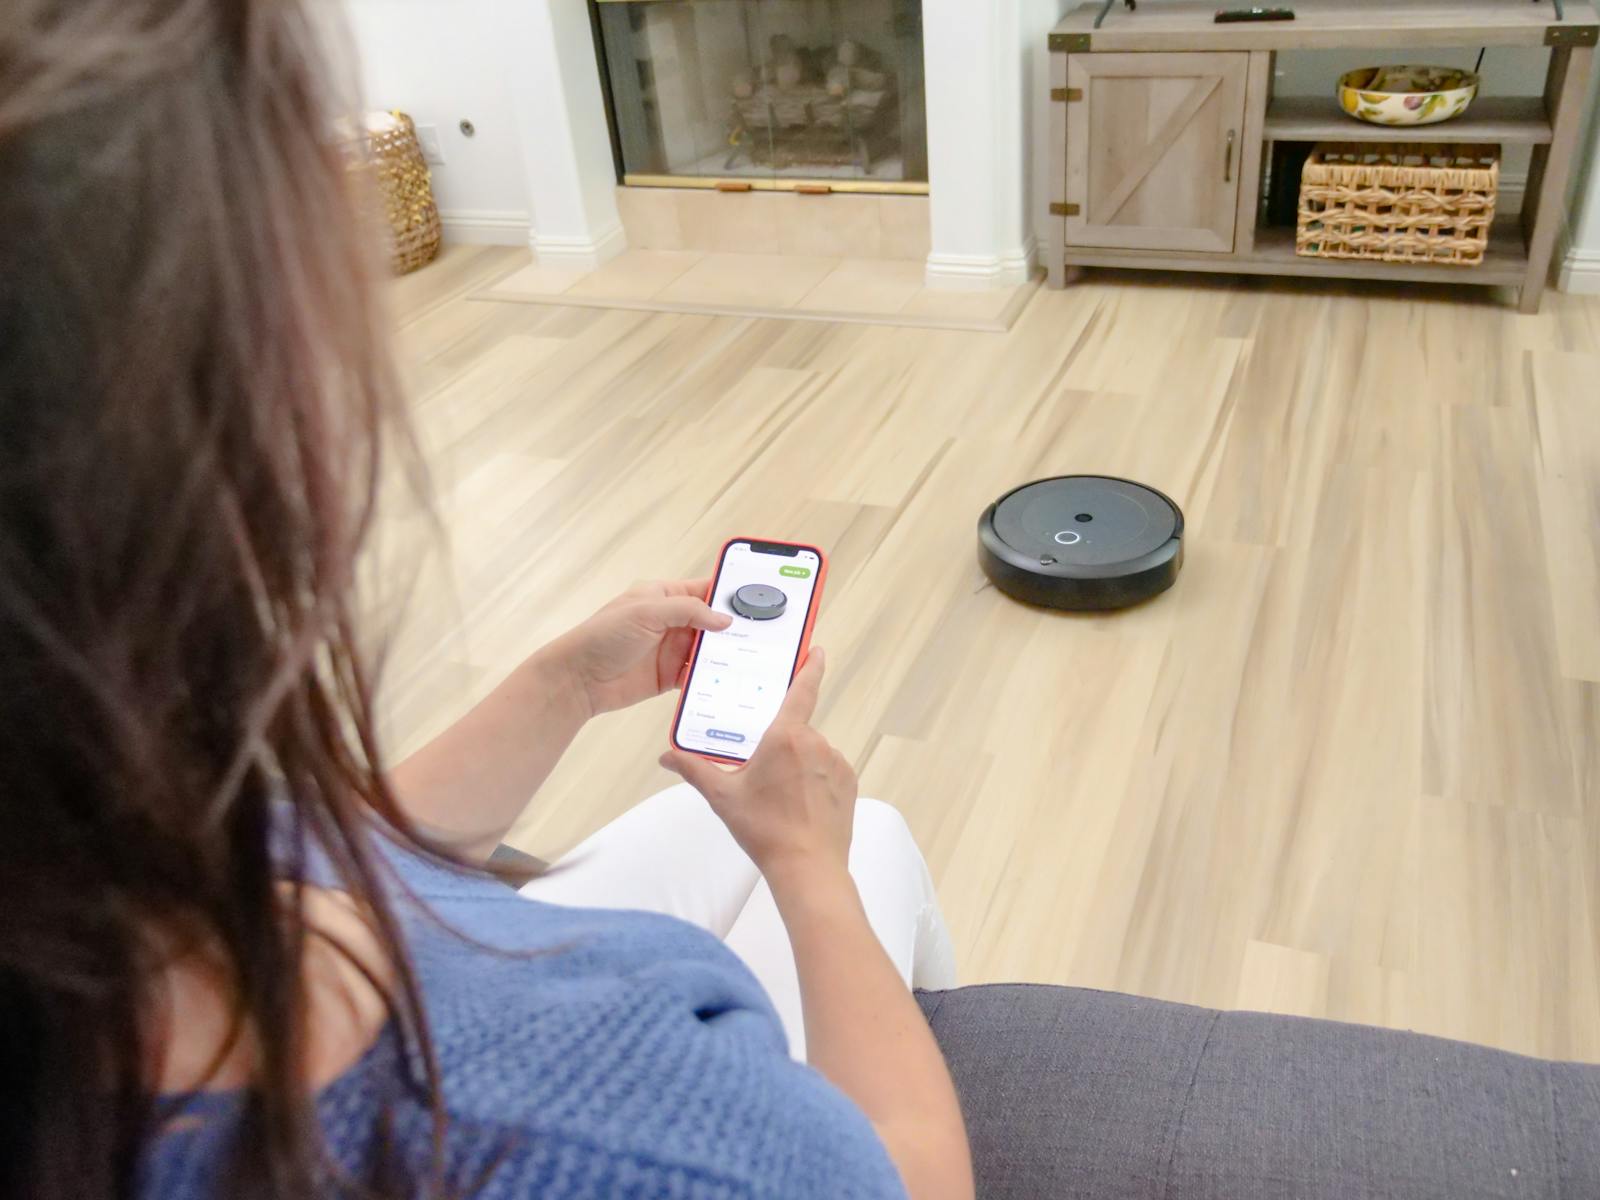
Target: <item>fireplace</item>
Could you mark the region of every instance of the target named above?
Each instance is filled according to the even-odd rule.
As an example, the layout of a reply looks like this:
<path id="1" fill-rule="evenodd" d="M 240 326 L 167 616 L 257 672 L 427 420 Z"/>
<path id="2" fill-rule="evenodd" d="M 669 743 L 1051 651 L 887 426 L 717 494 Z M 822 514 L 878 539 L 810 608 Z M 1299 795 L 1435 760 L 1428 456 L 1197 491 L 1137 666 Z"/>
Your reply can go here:
<path id="1" fill-rule="evenodd" d="M 595 29 L 600 42 L 608 113 L 619 177 L 627 185 L 769 190 L 926 193 L 928 175 L 920 0 L 594 0 Z"/>

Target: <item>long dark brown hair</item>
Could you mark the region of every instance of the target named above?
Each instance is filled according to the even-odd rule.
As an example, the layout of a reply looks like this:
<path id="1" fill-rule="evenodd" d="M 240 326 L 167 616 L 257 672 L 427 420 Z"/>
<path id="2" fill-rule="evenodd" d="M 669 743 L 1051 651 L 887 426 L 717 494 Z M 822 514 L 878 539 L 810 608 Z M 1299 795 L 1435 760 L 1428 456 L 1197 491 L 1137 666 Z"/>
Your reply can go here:
<path id="1" fill-rule="evenodd" d="M 202 945 L 222 966 L 238 1037 L 251 1040 L 255 1071 L 228 1186 L 236 1195 L 309 1195 L 324 1166 L 304 1064 L 308 1020 L 301 980 L 309 933 L 300 892 L 282 889 L 268 839 L 284 797 L 373 925 L 395 968 L 384 995 L 401 1034 L 431 1063 L 419 997 L 367 834 L 377 823 L 416 839 L 385 780 L 374 735 L 371 686 L 352 623 L 354 565 L 380 486 L 379 448 L 397 395 L 381 313 L 369 294 L 370 257 L 334 123 L 340 110 L 309 14 L 294 0 L 4 0 L 0 35 L 0 1194 L 54 1200 L 126 1196 L 157 1119 L 139 998 L 175 952 Z"/>

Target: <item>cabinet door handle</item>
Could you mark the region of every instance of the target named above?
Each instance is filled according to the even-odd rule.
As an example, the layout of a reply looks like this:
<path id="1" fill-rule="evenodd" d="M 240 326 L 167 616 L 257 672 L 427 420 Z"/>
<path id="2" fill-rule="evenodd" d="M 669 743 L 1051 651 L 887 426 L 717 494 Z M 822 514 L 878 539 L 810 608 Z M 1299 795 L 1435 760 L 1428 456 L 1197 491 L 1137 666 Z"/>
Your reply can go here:
<path id="1" fill-rule="evenodd" d="M 1236 130 L 1228 130 L 1225 146 L 1223 182 L 1231 182 L 1232 161 L 1236 136 Z"/>

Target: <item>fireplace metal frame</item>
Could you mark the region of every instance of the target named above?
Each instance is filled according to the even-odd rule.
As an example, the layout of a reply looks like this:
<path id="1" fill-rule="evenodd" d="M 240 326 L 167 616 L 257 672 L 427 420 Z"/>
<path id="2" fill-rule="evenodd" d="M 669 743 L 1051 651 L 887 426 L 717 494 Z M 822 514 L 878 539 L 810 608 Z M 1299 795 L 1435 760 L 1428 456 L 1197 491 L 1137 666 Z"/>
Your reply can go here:
<path id="1" fill-rule="evenodd" d="M 602 29 L 598 14 L 601 4 L 674 3 L 680 0 L 589 0 L 591 23 L 617 180 L 623 186 L 706 190 L 821 193 L 911 195 L 929 195 L 930 189 L 927 181 L 858 180 L 817 177 L 738 175 L 691 176 L 626 172 L 624 167 L 614 96 L 602 39 Z"/>

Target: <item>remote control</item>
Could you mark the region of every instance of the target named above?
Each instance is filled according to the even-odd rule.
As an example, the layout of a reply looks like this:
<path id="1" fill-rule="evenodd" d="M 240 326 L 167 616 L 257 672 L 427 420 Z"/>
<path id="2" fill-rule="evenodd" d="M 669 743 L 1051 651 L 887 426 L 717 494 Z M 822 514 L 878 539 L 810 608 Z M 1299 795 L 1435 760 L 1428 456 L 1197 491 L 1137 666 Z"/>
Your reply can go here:
<path id="1" fill-rule="evenodd" d="M 1252 7 L 1248 8 L 1218 10 L 1213 20 L 1217 23 L 1226 23 L 1268 21 L 1284 21 L 1296 19 L 1293 9 L 1281 8 Z"/>

